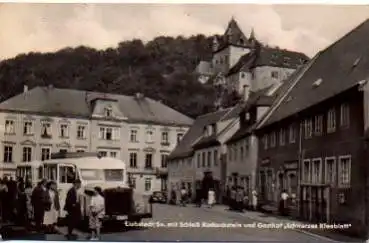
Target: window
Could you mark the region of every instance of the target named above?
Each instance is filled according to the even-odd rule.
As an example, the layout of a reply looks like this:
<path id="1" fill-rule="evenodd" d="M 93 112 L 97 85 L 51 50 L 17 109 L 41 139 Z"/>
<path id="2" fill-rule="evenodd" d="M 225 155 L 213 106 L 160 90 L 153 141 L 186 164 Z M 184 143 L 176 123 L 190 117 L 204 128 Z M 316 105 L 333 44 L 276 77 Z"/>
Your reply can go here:
<path id="1" fill-rule="evenodd" d="M 82 125 L 78 125 L 77 130 L 77 138 L 80 139 L 85 139 L 86 137 L 86 127 Z"/>
<path id="2" fill-rule="evenodd" d="M 133 168 L 137 168 L 137 154 L 138 153 L 132 152 L 129 154 L 130 158 L 130 167 Z"/>
<path id="3" fill-rule="evenodd" d="M 184 133 L 178 133 L 177 136 L 177 143 L 178 143 L 182 140 L 183 134 Z"/>
<path id="4" fill-rule="evenodd" d="M 151 153 L 147 153 L 145 156 L 145 168 L 147 169 L 151 169 L 152 167 L 152 159 L 153 155 Z"/>
<path id="5" fill-rule="evenodd" d="M 332 184 L 330 185 L 335 185 L 336 175 L 336 161 L 335 157 L 330 157 L 325 159 L 325 165 L 325 183 Z"/>
<path id="6" fill-rule="evenodd" d="M 161 154 L 161 167 L 163 168 L 167 168 L 167 159 L 168 155 L 166 154 Z"/>
<path id="7" fill-rule="evenodd" d="M 12 120 L 6 120 L 5 123 L 5 134 L 14 134 L 15 132 L 15 122 Z"/>
<path id="8" fill-rule="evenodd" d="M 304 160 L 303 163 L 303 182 L 308 183 L 310 183 L 311 179 L 311 173 L 310 160 Z"/>
<path id="9" fill-rule="evenodd" d="M 235 162 L 236 161 L 238 160 L 238 150 L 237 146 L 234 146 L 234 153 L 233 154 Z"/>
<path id="10" fill-rule="evenodd" d="M 26 121 L 25 123 L 24 121 L 23 134 L 26 135 L 31 135 L 33 131 L 32 130 L 32 122 L 28 121 Z"/>
<path id="11" fill-rule="evenodd" d="M 51 138 L 51 124 L 47 122 L 45 122 L 43 123 L 42 124 L 41 137 L 44 138 Z"/>
<path id="12" fill-rule="evenodd" d="M 86 151 L 84 150 L 76 150 L 77 153 L 84 153 Z"/>
<path id="13" fill-rule="evenodd" d="M 206 167 L 206 160 L 205 156 L 206 156 L 205 152 L 202 152 L 202 166 L 203 168 Z"/>
<path id="14" fill-rule="evenodd" d="M 314 133 L 316 135 L 320 135 L 322 134 L 323 120 L 323 116 L 321 115 L 317 116 L 315 116 L 315 120 Z"/>
<path id="15" fill-rule="evenodd" d="M 99 156 L 103 157 L 107 157 L 107 151 L 100 151 L 98 152 Z"/>
<path id="16" fill-rule="evenodd" d="M 116 140 L 114 139 L 118 138 L 119 131 L 118 128 L 106 127 L 100 127 L 100 129 L 99 138 L 105 140 Z"/>
<path id="17" fill-rule="evenodd" d="M 201 155 L 199 154 L 197 154 L 197 168 L 200 168 L 201 166 Z"/>
<path id="18" fill-rule="evenodd" d="M 312 119 L 306 119 L 304 122 L 304 135 L 305 139 L 313 137 L 312 136 L 313 129 L 312 124 Z"/>
<path id="19" fill-rule="evenodd" d="M 112 108 L 110 107 L 108 107 L 104 109 L 104 113 L 105 117 L 112 117 Z"/>
<path id="20" fill-rule="evenodd" d="M 76 178 L 76 175 L 74 167 L 68 166 L 60 166 L 59 169 L 59 182 L 62 183 L 70 183 L 70 184 L 74 182 Z"/>
<path id="21" fill-rule="evenodd" d="M 265 135 L 263 137 L 263 143 L 265 151 L 267 148 L 268 150 L 268 137 L 269 136 Z"/>
<path id="22" fill-rule="evenodd" d="M 336 113 L 334 108 L 333 108 L 328 111 L 327 120 L 327 133 L 331 133 L 335 131 L 336 127 Z"/>
<path id="23" fill-rule="evenodd" d="M 289 130 L 289 142 L 291 143 L 295 143 L 296 139 L 296 130 L 294 126 L 292 125 L 290 125 Z"/>
<path id="24" fill-rule="evenodd" d="M 214 158 L 214 166 L 218 166 L 218 151 L 216 150 L 215 149 L 213 154 Z"/>
<path id="25" fill-rule="evenodd" d="M 145 191 L 151 191 L 151 183 L 152 179 L 150 178 L 145 178 Z"/>
<path id="26" fill-rule="evenodd" d="M 351 181 L 351 156 L 340 156 L 339 159 L 339 187 L 350 187 Z"/>
<path id="27" fill-rule="evenodd" d="M 23 147 L 22 160 L 24 162 L 30 162 L 32 159 L 32 148 L 30 147 Z"/>
<path id="28" fill-rule="evenodd" d="M 277 71 L 272 71 L 271 73 L 271 77 L 274 78 L 276 78 L 277 80 L 278 76 L 279 76 Z"/>
<path id="29" fill-rule="evenodd" d="M 110 157 L 112 158 L 116 158 L 117 156 L 117 152 L 113 151 L 114 152 L 110 152 Z"/>
<path id="30" fill-rule="evenodd" d="M 136 189 L 136 178 L 135 177 L 131 177 L 130 180 L 130 181 L 132 188 Z"/>
<path id="31" fill-rule="evenodd" d="M 137 135 L 138 131 L 136 130 L 131 130 L 130 133 L 130 142 L 137 142 L 138 140 L 137 139 Z"/>
<path id="32" fill-rule="evenodd" d="M 207 167 L 211 167 L 211 160 L 212 158 L 211 153 L 212 152 L 208 151 L 207 156 Z"/>
<path id="33" fill-rule="evenodd" d="M 316 184 L 320 184 L 321 183 L 322 173 L 322 159 L 318 158 L 320 159 L 313 159 L 312 162 L 312 182 Z"/>
<path id="34" fill-rule="evenodd" d="M 51 156 L 51 149 L 49 148 L 42 148 L 41 151 L 41 159 L 42 161 L 47 160 L 49 160 Z"/>
<path id="35" fill-rule="evenodd" d="M 146 142 L 150 142 L 149 143 L 153 142 L 153 131 L 149 130 L 147 131 L 146 132 Z"/>
<path id="36" fill-rule="evenodd" d="M 104 172 L 104 176 L 106 181 L 112 181 L 119 182 L 123 182 L 125 178 L 124 177 L 124 170 L 122 169 L 105 169 Z"/>
<path id="37" fill-rule="evenodd" d="M 60 137 L 63 138 L 68 138 L 69 136 L 69 132 L 68 125 L 66 124 L 60 124 Z"/>
<path id="38" fill-rule="evenodd" d="M 60 148 L 59 153 L 67 153 L 68 152 L 67 149 L 61 149 Z"/>
<path id="39" fill-rule="evenodd" d="M 13 162 L 13 146 L 6 145 L 5 147 L 4 145 L 4 157 L 3 159 L 4 163 L 5 163 Z"/>
<path id="40" fill-rule="evenodd" d="M 276 133 L 274 132 L 272 132 L 270 138 L 270 147 L 275 147 L 276 145 Z"/>
<path id="41" fill-rule="evenodd" d="M 242 145 L 240 148 L 240 161 L 242 162 L 244 158 L 244 149 Z"/>
<path id="42" fill-rule="evenodd" d="M 162 144 L 169 144 L 169 139 L 168 132 L 162 132 L 162 139 L 161 137 L 162 141 Z"/>
<path id="43" fill-rule="evenodd" d="M 280 132 L 279 140 L 281 141 L 279 141 L 281 146 L 285 145 L 285 129 L 281 129 Z"/>
<path id="44" fill-rule="evenodd" d="M 340 108 L 340 126 L 343 127 L 348 127 L 350 123 L 350 114 L 349 105 L 347 104 L 342 104 Z"/>
<path id="45" fill-rule="evenodd" d="M 216 124 L 212 124 L 211 127 L 211 135 L 215 135 L 217 133 L 217 129 Z"/>

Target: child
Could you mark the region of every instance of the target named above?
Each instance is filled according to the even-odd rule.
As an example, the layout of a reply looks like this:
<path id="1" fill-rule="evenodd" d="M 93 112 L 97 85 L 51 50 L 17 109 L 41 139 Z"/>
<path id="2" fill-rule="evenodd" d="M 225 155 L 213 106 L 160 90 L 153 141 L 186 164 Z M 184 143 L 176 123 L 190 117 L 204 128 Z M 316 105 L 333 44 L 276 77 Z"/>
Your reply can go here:
<path id="1" fill-rule="evenodd" d="M 105 207 L 104 197 L 102 196 L 102 192 L 101 188 L 97 187 L 94 188 L 94 193 L 91 199 L 90 209 L 89 224 L 91 231 L 91 240 L 99 240 L 100 236 L 100 232 L 102 225 L 102 219 L 104 215 Z"/>

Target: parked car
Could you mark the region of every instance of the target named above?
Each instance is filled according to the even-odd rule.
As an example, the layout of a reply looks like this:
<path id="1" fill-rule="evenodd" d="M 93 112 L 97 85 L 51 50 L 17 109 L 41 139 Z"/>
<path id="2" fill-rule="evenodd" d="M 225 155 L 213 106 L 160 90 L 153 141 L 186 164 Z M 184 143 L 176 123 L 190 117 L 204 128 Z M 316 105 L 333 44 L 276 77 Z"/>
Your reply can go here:
<path id="1" fill-rule="evenodd" d="M 151 201 L 153 203 L 166 203 L 167 201 L 167 197 L 165 192 L 159 191 L 155 191 L 151 196 L 150 202 Z"/>

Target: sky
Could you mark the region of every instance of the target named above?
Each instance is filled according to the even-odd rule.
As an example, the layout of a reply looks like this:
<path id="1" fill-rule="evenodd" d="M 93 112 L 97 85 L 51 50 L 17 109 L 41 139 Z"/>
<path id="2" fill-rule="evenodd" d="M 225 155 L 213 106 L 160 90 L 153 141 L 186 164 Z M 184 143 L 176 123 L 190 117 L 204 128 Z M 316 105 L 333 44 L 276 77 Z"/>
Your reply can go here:
<path id="1" fill-rule="evenodd" d="M 309 5 L 262 5 L 240 4 L 116 4 L 63 4 L 1 3 L 0 8 L 0 59 L 11 58 L 21 53 L 34 52 L 51 52 L 67 47 L 73 47 L 84 45 L 99 49 L 114 47 L 121 41 L 137 38 L 148 41 L 160 35 L 173 36 L 189 36 L 197 34 L 211 35 L 216 34 L 223 34 L 229 21 L 233 16 L 247 37 L 253 27 L 257 39 L 269 45 L 302 52 L 311 57 L 318 51 L 323 49 L 368 18 L 369 18 L 369 6 Z"/>

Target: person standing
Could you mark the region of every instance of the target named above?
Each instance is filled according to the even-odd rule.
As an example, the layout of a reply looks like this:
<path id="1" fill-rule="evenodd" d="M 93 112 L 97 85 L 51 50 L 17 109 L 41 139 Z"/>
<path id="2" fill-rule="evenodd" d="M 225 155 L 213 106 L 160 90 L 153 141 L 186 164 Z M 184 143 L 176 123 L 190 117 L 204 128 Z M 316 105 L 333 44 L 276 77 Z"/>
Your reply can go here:
<path id="1" fill-rule="evenodd" d="M 102 226 L 102 219 L 105 213 L 105 201 L 102 192 L 101 188 L 97 187 L 94 188 L 94 193 L 91 199 L 90 210 L 89 221 L 89 225 L 91 232 L 91 240 L 99 240 L 100 238 L 100 234 Z"/>
<path id="2" fill-rule="evenodd" d="M 208 192 L 208 204 L 209 208 L 212 208 L 215 203 L 215 192 L 213 188 L 210 188 Z"/>
<path id="3" fill-rule="evenodd" d="M 2 222 L 5 222 L 4 218 L 6 215 L 6 210 L 7 210 L 5 205 L 6 205 L 5 201 L 6 201 L 7 187 L 3 180 L 0 180 L 0 215 Z"/>
<path id="4" fill-rule="evenodd" d="M 287 201 L 289 197 L 289 196 L 286 191 L 287 190 L 283 190 L 281 194 L 280 203 L 280 213 L 282 216 L 286 216 L 288 214 L 287 211 Z"/>
<path id="5" fill-rule="evenodd" d="M 201 207 L 202 201 L 202 192 L 201 187 L 200 185 L 196 185 L 196 193 L 195 197 L 196 205 L 197 207 Z"/>
<path id="6" fill-rule="evenodd" d="M 29 224 L 33 217 L 33 210 L 31 201 L 32 191 L 32 183 L 28 180 L 26 180 L 25 185 L 25 189 L 26 205 L 27 209 L 26 220 L 27 227 L 31 226 Z"/>
<path id="7" fill-rule="evenodd" d="M 33 207 L 34 217 L 35 224 L 37 233 L 38 232 L 42 232 L 41 231 L 43 227 L 43 223 L 45 211 L 50 207 L 49 203 L 48 195 L 46 189 L 46 181 L 44 178 L 42 181 L 38 183 L 38 184 L 33 191 L 31 197 L 31 202 Z"/>
<path id="8" fill-rule="evenodd" d="M 252 202 L 253 210 L 257 211 L 255 210 L 257 210 L 258 199 L 258 195 L 256 190 L 254 189 L 252 192 Z"/>
<path id="9" fill-rule="evenodd" d="M 57 187 L 56 182 L 52 181 L 47 184 L 47 193 L 49 194 L 48 198 L 50 201 L 50 207 L 48 211 L 47 209 L 44 216 L 44 220 L 43 222 L 46 227 L 48 232 L 53 233 L 55 232 L 55 226 L 56 226 L 59 214 L 60 208 L 59 196 L 57 191 Z"/>
<path id="10" fill-rule="evenodd" d="M 17 199 L 18 197 L 17 204 L 17 219 L 19 224 L 22 225 L 26 225 L 27 219 L 27 198 L 25 192 L 25 184 L 23 180 L 23 178 L 19 178 L 18 183 L 18 194 Z"/>
<path id="11" fill-rule="evenodd" d="M 67 239 L 71 239 L 75 238 L 76 235 L 73 234 L 73 231 L 79 223 L 81 219 L 81 207 L 80 196 L 78 191 L 81 187 L 81 181 L 77 179 L 77 180 L 74 181 L 73 186 L 74 187 L 70 188 L 67 194 L 65 204 L 64 210 L 67 211 L 67 217 L 68 231 L 67 236 L 66 234 Z"/>
<path id="12" fill-rule="evenodd" d="M 185 187 L 183 185 L 182 188 L 180 192 L 181 200 L 181 204 L 182 206 L 186 206 L 186 200 L 187 192 Z"/>

